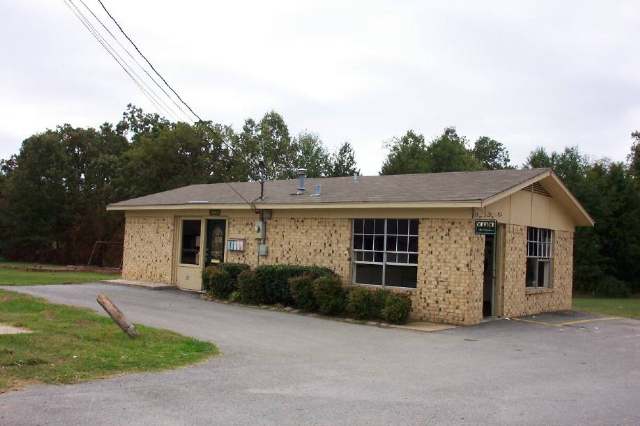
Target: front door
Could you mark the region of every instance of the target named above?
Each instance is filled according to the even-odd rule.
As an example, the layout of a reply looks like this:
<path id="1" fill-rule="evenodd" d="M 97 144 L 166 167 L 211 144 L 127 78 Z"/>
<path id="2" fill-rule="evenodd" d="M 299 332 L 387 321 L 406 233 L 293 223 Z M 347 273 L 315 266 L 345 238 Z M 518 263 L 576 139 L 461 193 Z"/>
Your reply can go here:
<path id="1" fill-rule="evenodd" d="M 205 267 L 214 264 L 218 264 L 224 262 L 225 248 L 226 220 L 222 219 L 206 219 L 206 234 Z"/>
<path id="2" fill-rule="evenodd" d="M 196 218 L 182 218 L 179 222 L 179 252 L 177 253 L 176 282 L 177 286 L 183 289 L 199 291 L 202 289 L 202 266 L 203 258 L 201 249 L 203 228 L 203 223 L 202 219 Z"/>
<path id="3" fill-rule="evenodd" d="M 496 253 L 495 244 L 495 235 L 485 235 L 484 264 L 483 295 L 483 317 L 494 316 L 495 286 L 495 251 Z"/>

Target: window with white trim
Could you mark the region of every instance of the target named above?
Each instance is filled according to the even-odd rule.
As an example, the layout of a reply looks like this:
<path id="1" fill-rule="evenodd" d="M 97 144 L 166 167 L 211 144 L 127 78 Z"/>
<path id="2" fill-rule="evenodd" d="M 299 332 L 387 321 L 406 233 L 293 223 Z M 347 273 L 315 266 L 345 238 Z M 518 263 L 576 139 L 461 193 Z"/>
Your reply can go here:
<path id="1" fill-rule="evenodd" d="M 551 287 L 552 282 L 553 236 L 553 231 L 548 229 L 531 227 L 527 227 L 527 253 L 526 276 L 526 287 L 537 288 Z"/>
<path id="2" fill-rule="evenodd" d="M 365 284 L 415 288 L 417 283 L 418 245 L 418 231 L 419 221 L 415 219 L 353 219 L 353 239 L 352 243 L 354 268 L 353 269 L 353 282 L 357 284 Z"/>

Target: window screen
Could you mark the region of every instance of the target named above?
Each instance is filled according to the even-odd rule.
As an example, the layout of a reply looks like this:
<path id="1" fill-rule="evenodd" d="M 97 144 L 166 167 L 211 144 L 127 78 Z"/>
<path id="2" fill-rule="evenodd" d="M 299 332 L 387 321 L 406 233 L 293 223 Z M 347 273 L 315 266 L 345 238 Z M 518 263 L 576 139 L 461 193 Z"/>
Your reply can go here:
<path id="1" fill-rule="evenodd" d="M 418 243 L 418 219 L 353 219 L 353 243 L 354 283 L 407 287 L 415 288 L 417 281 Z"/>

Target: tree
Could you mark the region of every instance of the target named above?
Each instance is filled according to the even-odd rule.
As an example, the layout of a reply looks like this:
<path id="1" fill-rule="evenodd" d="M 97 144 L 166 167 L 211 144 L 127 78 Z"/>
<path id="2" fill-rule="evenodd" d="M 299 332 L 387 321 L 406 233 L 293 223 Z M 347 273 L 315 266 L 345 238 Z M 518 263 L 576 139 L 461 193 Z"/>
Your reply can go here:
<path id="1" fill-rule="evenodd" d="M 271 111 L 264 116 L 258 123 L 251 119 L 247 119 L 237 140 L 236 147 L 240 154 L 239 162 L 236 167 L 250 180 L 259 180 L 261 176 L 260 162 L 264 162 L 264 178 L 270 180 L 291 178 L 295 176 L 295 172 L 298 149 L 295 142 L 291 140 L 288 129 L 282 117 L 278 113 Z"/>
<path id="2" fill-rule="evenodd" d="M 475 158 L 482 164 L 483 168 L 490 170 L 494 170 L 510 168 L 510 159 L 508 151 L 503 144 L 493 139 L 486 136 L 482 136 L 476 141 L 472 152 Z"/>
<path id="3" fill-rule="evenodd" d="M 380 174 L 383 175 L 389 175 L 415 173 L 427 172 L 429 168 L 429 162 L 427 148 L 423 135 L 418 134 L 412 130 L 410 130 L 400 138 L 394 138 L 387 145 L 389 152 L 386 159 L 384 160 Z"/>
<path id="4" fill-rule="evenodd" d="M 538 168 L 549 168 L 553 166 L 551 157 L 543 147 L 537 147 L 530 153 L 525 163 L 525 167 Z"/>
<path id="5" fill-rule="evenodd" d="M 7 220 L 6 213 L 8 206 L 8 193 L 10 176 L 15 167 L 16 156 L 14 155 L 6 160 L 0 160 L 0 233 L 3 237 L 0 240 L 0 254 L 6 251 L 7 239 L 10 234 L 10 225 Z"/>
<path id="6" fill-rule="evenodd" d="M 465 137 L 459 136 L 453 126 L 445 129 L 442 135 L 429 144 L 426 154 L 427 164 L 427 172 L 433 173 L 438 172 L 470 171 L 482 169 L 482 165 L 473 155 L 467 147 L 467 142 Z"/>
<path id="7" fill-rule="evenodd" d="M 7 229 L 4 252 L 31 260 L 43 260 L 76 263 L 86 262 L 88 252 L 96 240 L 108 239 L 122 228 L 121 217 L 106 214 L 105 206 L 116 199 L 115 179 L 119 171 L 122 153 L 129 147 L 126 139 L 115 132 L 110 125 L 103 125 L 100 130 L 75 128 L 69 125 L 64 125 L 25 140 L 8 176 L 6 186 L 6 205 L 1 216 L 2 223 Z"/>
<path id="8" fill-rule="evenodd" d="M 8 226 L 9 234 L 4 236 L 8 243 L 9 239 L 14 250 L 20 254 L 38 253 L 54 248 L 64 237 L 65 232 L 72 220 L 72 211 L 67 198 L 67 181 L 70 163 L 66 157 L 65 149 L 57 132 L 49 130 L 43 133 L 35 135 L 25 140 L 19 153 L 16 157 L 14 170 L 10 173 L 6 189 L 7 206 L 3 211 L 4 220 Z"/>
<path id="9" fill-rule="evenodd" d="M 453 127 L 445 128 L 442 135 L 432 141 L 427 146 L 423 136 L 410 130 L 402 137 L 393 139 L 389 146 L 389 153 L 382 166 L 381 174 L 431 173 L 444 172 L 481 170 L 483 167 L 480 161 L 475 158 L 472 152 L 467 147 L 467 141 L 465 137 L 459 136 Z"/>
<path id="10" fill-rule="evenodd" d="M 357 164 L 355 158 L 355 153 L 350 143 L 345 141 L 339 148 L 338 150 L 331 155 L 328 175 L 334 177 L 360 175 L 360 169 L 357 168 Z"/>
<path id="11" fill-rule="evenodd" d="M 636 131 L 631 134 L 634 141 L 631 148 L 631 152 L 628 157 L 630 173 L 640 182 L 640 131 Z"/>
<path id="12" fill-rule="evenodd" d="M 207 171 L 206 156 L 206 143 L 195 134 L 194 128 L 181 122 L 168 128 L 163 128 L 156 134 L 143 134 L 138 140 L 133 142 L 130 149 L 124 154 L 122 172 L 119 178 L 119 185 L 123 190 L 123 199 L 162 191 L 193 183 L 205 183 Z"/>
<path id="13" fill-rule="evenodd" d="M 135 144 L 143 136 L 157 136 L 158 132 L 162 129 L 170 126 L 170 122 L 166 118 L 162 117 L 155 113 L 145 113 L 142 109 L 131 104 L 128 104 L 121 120 L 116 127 L 116 133 L 127 136 Z"/>
<path id="14" fill-rule="evenodd" d="M 319 177 L 331 175 L 331 165 L 330 156 L 327 150 L 318 136 L 314 134 L 306 132 L 299 135 L 294 142 L 298 150 L 296 163 L 298 168 L 304 168 L 308 177 Z"/>

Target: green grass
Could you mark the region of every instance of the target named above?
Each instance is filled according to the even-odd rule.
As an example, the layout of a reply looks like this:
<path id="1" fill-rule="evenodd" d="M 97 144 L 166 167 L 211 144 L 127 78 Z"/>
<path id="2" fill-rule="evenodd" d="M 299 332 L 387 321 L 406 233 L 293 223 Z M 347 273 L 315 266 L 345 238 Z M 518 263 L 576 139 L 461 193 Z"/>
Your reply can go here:
<path id="1" fill-rule="evenodd" d="M 218 353 L 215 345 L 164 330 L 136 325 L 141 337 L 130 339 L 108 318 L 100 316 L 90 310 L 49 303 L 42 299 L 0 290 L 0 323 L 32 329 L 33 334 L 0 335 L 0 393 L 30 383 L 49 383 L 53 384 L 72 383 L 124 373 L 168 369 L 193 363 Z"/>
<path id="2" fill-rule="evenodd" d="M 119 277 L 117 274 L 109 274 L 90 272 L 78 272 L 62 271 L 58 272 L 40 271 L 32 271 L 10 268 L 2 268 L 0 265 L 0 285 L 33 285 L 56 284 L 72 284 L 97 281 L 108 279 L 115 279 Z"/>
<path id="3" fill-rule="evenodd" d="M 628 298 L 608 298 L 586 297 L 575 297 L 573 300 L 573 310 L 588 312 L 605 315 L 616 316 L 640 319 L 640 298 L 636 297 Z"/>

